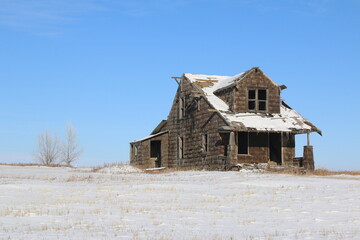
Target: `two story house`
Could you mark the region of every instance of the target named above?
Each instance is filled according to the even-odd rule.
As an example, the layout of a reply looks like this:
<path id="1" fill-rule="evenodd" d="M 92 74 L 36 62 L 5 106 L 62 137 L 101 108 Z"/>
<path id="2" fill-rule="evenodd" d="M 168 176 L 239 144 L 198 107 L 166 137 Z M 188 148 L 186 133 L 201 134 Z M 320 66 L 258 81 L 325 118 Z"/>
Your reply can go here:
<path id="1" fill-rule="evenodd" d="M 130 143 L 130 164 L 148 168 L 155 167 L 204 167 L 210 169 L 228 169 L 240 163 L 266 163 L 271 162 L 279 165 L 293 167 L 304 167 L 308 169 L 314 169 L 313 148 L 310 144 L 310 133 L 315 132 L 321 134 L 320 130 L 285 103 L 280 96 L 282 90 L 287 87 L 283 85 L 279 86 L 267 76 L 257 67 L 233 76 L 226 76 L 191 74 L 186 73 L 175 79 L 179 85 L 167 120 L 162 120 L 149 136 Z M 304 147 L 304 155 L 300 158 L 295 158 L 295 134 L 308 134 L 308 145 Z"/>

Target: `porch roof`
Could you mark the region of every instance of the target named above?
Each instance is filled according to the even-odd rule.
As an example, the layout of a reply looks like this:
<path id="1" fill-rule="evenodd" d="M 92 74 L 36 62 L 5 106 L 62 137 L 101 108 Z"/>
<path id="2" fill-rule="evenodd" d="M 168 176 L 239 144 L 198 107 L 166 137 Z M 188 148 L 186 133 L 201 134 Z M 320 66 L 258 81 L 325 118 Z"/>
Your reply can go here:
<path id="1" fill-rule="evenodd" d="M 166 133 L 168 133 L 168 129 L 167 131 L 163 131 L 156 134 L 154 134 L 147 136 L 147 137 L 136 140 L 135 140 L 132 142 L 130 143 L 142 142 L 146 140 L 148 140 L 155 137 L 162 135 Z"/>

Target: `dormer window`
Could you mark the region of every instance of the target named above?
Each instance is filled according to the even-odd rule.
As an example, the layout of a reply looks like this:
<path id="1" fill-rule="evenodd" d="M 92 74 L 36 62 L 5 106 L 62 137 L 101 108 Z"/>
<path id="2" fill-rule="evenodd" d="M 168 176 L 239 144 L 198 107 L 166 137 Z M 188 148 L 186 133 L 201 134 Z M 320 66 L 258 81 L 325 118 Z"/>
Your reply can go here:
<path id="1" fill-rule="evenodd" d="M 267 90 L 265 89 L 249 89 L 248 92 L 248 110 L 251 111 L 267 111 Z"/>

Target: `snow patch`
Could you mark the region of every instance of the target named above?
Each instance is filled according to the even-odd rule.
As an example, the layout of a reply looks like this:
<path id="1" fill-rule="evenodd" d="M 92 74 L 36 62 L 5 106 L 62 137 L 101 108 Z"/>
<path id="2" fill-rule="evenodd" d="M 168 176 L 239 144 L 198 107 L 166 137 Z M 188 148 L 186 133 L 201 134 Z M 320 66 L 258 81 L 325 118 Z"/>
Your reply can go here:
<path id="1" fill-rule="evenodd" d="M 96 172 L 110 174 L 134 173 L 139 173 L 143 172 L 143 171 L 139 169 L 129 165 L 115 165 L 111 166 L 102 168 Z"/>

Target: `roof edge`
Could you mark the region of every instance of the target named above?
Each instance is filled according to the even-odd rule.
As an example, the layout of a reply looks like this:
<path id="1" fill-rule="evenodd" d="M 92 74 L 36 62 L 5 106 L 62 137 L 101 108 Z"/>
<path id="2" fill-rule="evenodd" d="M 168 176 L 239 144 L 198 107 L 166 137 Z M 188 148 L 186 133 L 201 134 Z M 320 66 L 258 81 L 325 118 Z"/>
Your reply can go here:
<path id="1" fill-rule="evenodd" d="M 146 137 L 141 139 L 135 140 L 129 143 L 133 143 L 142 142 L 150 139 L 164 134 L 169 132 L 167 129 L 166 131 L 160 132 L 156 134 L 150 135 Z"/>

